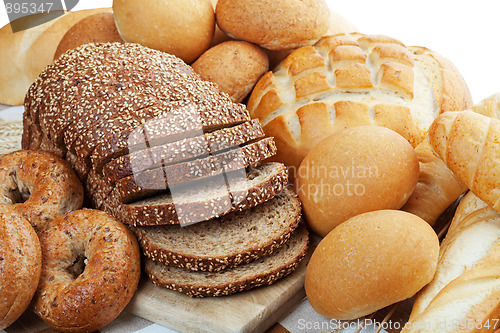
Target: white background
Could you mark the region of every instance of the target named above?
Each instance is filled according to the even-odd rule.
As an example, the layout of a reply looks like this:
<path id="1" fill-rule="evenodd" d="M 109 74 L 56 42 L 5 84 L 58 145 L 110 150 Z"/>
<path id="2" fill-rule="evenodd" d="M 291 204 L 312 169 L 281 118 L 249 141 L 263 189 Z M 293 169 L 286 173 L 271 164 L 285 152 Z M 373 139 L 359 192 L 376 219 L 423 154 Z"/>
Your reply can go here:
<path id="1" fill-rule="evenodd" d="M 329 6 L 352 22 L 361 32 L 371 34 L 384 34 L 398 39 L 408 45 L 414 45 L 425 46 L 436 51 L 449 59 L 456 65 L 468 84 L 476 103 L 492 94 L 500 91 L 500 43 L 499 39 L 500 29 L 500 0 L 420 0 L 416 1 L 394 0 L 327 0 Z M 112 0 L 80 0 L 75 10 L 90 8 L 112 6 Z M 4 7 L 0 11 L 0 26 L 7 24 L 8 20 Z M 141 1 L 146 5 L 149 0 L 136 0 Z"/>

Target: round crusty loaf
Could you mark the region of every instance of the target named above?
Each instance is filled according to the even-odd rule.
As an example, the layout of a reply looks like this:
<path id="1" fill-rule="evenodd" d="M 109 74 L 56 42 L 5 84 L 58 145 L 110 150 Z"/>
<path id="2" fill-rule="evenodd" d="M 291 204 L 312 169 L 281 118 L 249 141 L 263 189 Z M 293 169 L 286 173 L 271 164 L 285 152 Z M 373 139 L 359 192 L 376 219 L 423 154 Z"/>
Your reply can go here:
<path id="1" fill-rule="evenodd" d="M 40 25 L 35 24 L 40 21 L 44 21 L 44 17 L 53 15 L 58 16 L 57 12 L 37 14 L 19 18 L 16 22 L 25 26 L 33 26 L 33 27 L 19 32 L 13 33 L 11 28 L 11 24 L 6 25 L 0 29 L 0 103 L 10 105 L 22 105 L 24 97 L 30 85 L 44 69 L 48 65 L 53 61 L 55 52 L 61 39 L 68 30 L 77 22 L 83 18 L 96 13 L 106 12 L 110 12 L 111 8 L 94 9 L 70 12 Z"/>
<path id="2" fill-rule="evenodd" d="M 146 6 L 142 1 L 130 0 L 113 0 L 113 7 L 116 23 L 121 36 L 125 41 L 137 43 L 178 56 L 186 62 L 191 63 L 209 47 L 213 37 L 215 26 L 215 18 L 212 4 L 207 0 L 159 0 L 149 1 Z"/>
<path id="3" fill-rule="evenodd" d="M 306 218 L 309 225 L 318 235 L 325 236 L 334 228 L 348 219 L 362 213 L 383 209 L 400 209 L 409 198 L 416 186 L 419 175 L 419 163 L 414 149 L 404 138 L 392 130 L 378 126 L 358 126 L 333 134 L 322 141 L 312 149 L 302 162 L 297 173 L 297 185 L 296 190 L 303 204 Z"/>
<path id="4" fill-rule="evenodd" d="M 71 27 L 62 38 L 55 52 L 54 59 L 56 59 L 63 53 L 70 49 L 72 49 L 84 44 L 91 43 L 122 42 L 122 41 L 115 24 L 113 12 L 105 12 L 103 13 L 97 13 L 84 18 Z"/>
<path id="5" fill-rule="evenodd" d="M 313 253 L 308 265 L 305 278 L 305 289 L 310 303 L 317 312 L 327 317 L 344 320 L 356 319 L 395 303 L 411 297 L 432 280 L 436 269 L 439 251 L 439 240 L 433 229 L 421 218 L 406 212 L 390 210 L 384 210 L 357 215 L 335 229 L 323 239 Z"/>
<path id="6" fill-rule="evenodd" d="M 438 114 L 446 111 L 467 109 L 472 103 L 468 88 L 455 67 L 447 60 L 427 49 L 418 47 L 407 47 L 391 37 L 357 34 L 326 36 L 313 46 L 306 46 L 296 50 L 273 72 L 266 73 L 256 85 L 249 99 L 248 106 L 251 116 L 260 120 L 267 135 L 275 137 L 279 152 L 274 159 L 297 168 L 307 152 L 328 135 L 351 126 L 366 125 L 380 125 L 396 131 L 408 140 L 414 147 L 421 142 L 427 129 Z"/>
<path id="7" fill-rule="evenodd" d="M 220 90 L 229 94 L 229 95 L 234 102 L 240 102 L 249 94 L 256 83 L 264 73 L 268 71 L 269 67 L 269 62 L 266 53 L 259 47 L 253 44 L 242 41 L 227 41 L 211 48 L 201 55 L 192 65 L 194 71 L 200 75 L 203 79 L 217 83 Z"/>
<path id="8" fill-rule="evenodd" d="M 36 290 L 40 276 L 42 264 L 40 243 L 34 230 L 26 219 L 20 214 L 6 206 L 0 205 L 0 319 L 0 331 L 9 326 L 27 309 Z"/>
<path id="9" fill-rule="evenodd" d="M 329 8 L 324 0 L 256 0 L 252 1 L 242 0 L 219 0 L 216 7 L 217 23 L 222 30 L 237 39 L 245 40 L 259 45 L 267 49 L 276 50 L 290 49 L 312 44 L 325 35 L 329 28 Z"/>

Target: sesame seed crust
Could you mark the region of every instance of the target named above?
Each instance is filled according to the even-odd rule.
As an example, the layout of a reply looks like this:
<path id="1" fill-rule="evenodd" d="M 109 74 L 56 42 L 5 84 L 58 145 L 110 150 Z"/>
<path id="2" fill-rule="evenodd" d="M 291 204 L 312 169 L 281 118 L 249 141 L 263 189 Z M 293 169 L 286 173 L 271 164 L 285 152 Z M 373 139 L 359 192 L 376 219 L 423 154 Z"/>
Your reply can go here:
<path id="1" fill-rule="evenodd" d="M 229 191 L 226 186 L 226 179 L 217 177 L 206 181 L 195 181 L 183 184 L 177 191 L 175 203 L 170 194 L 163 194 L 129 204 L 122 204 L 110 194 L 102 208 L 118 219 L 125 223 L 136 226 L 182 224 L 199 222 L 222 216 L 232 211 L 244 210 L 258 205 L 271 199 L 278 193 L 282 191 L 288 182 L 286 167 L 280 163 L 266 163 L 246 171 L 246 180 L 241 179 L 230 183 Z M 226 177 L 230 179 L 232 175 L 227 173 Z"/>
<path id="2" fill-rule="evenodd" d="M 271 254 L 288 240 L 291 234 L 298 226 L 301 215 L 301 204 L 297 197 L 291 190 L 286 188 L 272 199 L 253 208 L 228 214 L 223 217 L 185 227 L 177 226 L 138 227 L 132 228 L 138 239 L 144 254 L 153 261 L 160 262 L 167 265 L 199 271 L 218 271 L 247 263 Z M 224 243 L 220 243 L 221 239 L 225 239 Z"/>
<path id="3" fill-rule="evenodd" d="M 252 289 L 257 287 L 271 284 L 294 271 L 307 253 L 308 243 L 308 232 L 304 226 L 300 226 L 293 234 L 291 238 L 273 254 L 253 262 L 217 272 L 196 272 L 169 266 L 146 259 L 145 264 L 146 273 L 155 285 L 178 291 L 192 297 L 223 296 Z"/>

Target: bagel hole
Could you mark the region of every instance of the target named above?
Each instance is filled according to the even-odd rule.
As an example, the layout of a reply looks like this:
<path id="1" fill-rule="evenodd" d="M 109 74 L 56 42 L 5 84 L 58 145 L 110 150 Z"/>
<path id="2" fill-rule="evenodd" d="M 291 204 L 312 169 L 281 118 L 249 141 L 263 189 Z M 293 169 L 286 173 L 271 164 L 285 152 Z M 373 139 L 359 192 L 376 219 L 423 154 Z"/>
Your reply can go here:
<path id="1" fill-rule="evenodd" d="M 73 277 L 75 279 L 83 273 L 85 269 L 85 267 L 88 261 L 86 257 L 83 255 L 78 255 L 72 265 L 68 268 L 68 270 Z"/>
<path id="2" fill-rule="evenodd" d="M 16 183 L 17 187 L 12 189 L 9 189 L 9 198 L 12 202 L 12 204 L 21 203 L 23 203 L 29 199 L 31 194 L 28 188 L 24 184 L 20 183 Z"/>

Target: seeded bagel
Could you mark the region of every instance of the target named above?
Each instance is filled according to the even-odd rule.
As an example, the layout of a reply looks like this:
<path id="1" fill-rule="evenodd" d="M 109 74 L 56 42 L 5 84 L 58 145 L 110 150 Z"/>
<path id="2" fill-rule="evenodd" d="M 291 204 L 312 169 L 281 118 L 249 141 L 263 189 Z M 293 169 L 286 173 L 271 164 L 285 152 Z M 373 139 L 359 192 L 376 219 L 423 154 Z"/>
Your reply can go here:
<path id="1" fill-rule="evenodd" d="M 42 266 L 40 242 L 34 230 L 29 223 L 23 216 L 7 206 L 0 205 L 0 315 L 0 331 L 9 326 L 26 310 L 37 288 Z"/>
<path id="2" fill-rule="evenodd" d="M 140 253 L 136 239 L 128 228 L 104 212 L 88 209 L 83 209 L 62 216 L 50 222 L 39 234 L 43 252 L 43 266 L 39 285 L 33 301 L 34 312 L 56 330 L 64 332 L 90 332 L 99 329 L 114 320 L 126 306 L 136 290 L 140 276 Z"/>
<path id="3" fill-rule="evenodd" d="M 40 230 L 46 223 L 59 216 L 82 207 L 83 197 L 83 186 L 69 164 L 65 161 L 51 153 L 43 151 L 22 150 L 10 153 L 0 158 L 0 204 L 12 205 L 13 209 L 22 214 L 32 225 L 36 230 Z"/>

